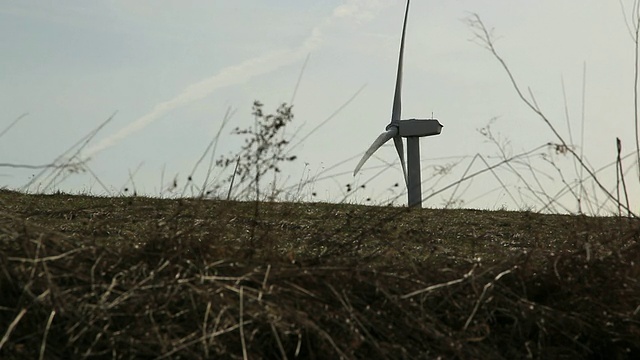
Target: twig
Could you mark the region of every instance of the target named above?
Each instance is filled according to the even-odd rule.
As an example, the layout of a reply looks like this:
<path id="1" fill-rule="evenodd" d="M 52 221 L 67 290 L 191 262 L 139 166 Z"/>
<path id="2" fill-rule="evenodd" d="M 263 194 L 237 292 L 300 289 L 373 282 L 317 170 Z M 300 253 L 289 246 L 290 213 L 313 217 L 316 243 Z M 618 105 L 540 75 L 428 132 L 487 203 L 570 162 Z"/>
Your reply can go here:
<path id="1" fill-rule="evenodd" d="M 627 13 L 625 10 L 625 8 L 622 0 L 619 0 L 619 2 L 626 28 L 632 41 L 635 41 L 634 36 L 634 32 L 631 27 L 631 24 L 635 27 L 636 27 L 636 23 L 637 19 L 632 16 L 634 16 L 633 11 L 637 9 L 638 4 L 638 0 L 634 0 L 634 4 L 632 10 L 631 23 L 629 21 L 628 18 Z"/>
<path id="2" fill-rule="evenodd" d="M 136 168 L 133 172 L 129 169 L 128 172 L 128 179 L 126 183 L 122 186 L 120 191 L 121 193 L 128 187 L 129 183 L 130 183 L 133 190 L 133 194 L 137 196 L 137 191 L 135 183 L 134 178 L 144 163 L 145 162 L 140 162 Z"/>
<path id="3" fill-rule="evenodd" d="M 617 151 L 616 164 L 616 194 L 618 205 L 617 203 L 618 212 L 618 216 L 621 217 L 620 194 L 620 177 L 621 169 L 620 171 L 621 165 L 620 155 L 621 151 L 621 140 L 618 138 L 616 138 Z"/>
<path id="4" fill-rule="evenodd" d="M 259 301 L 262 300 L 263 290 L 264 292 L 267 288 L 267 282 L 268 278 L 271 268 L 271 264 L 268 264 L 267 268 L 265 272 L 264 279 L 263 279 L 261 291 L 259 292 L 258 299 Z"/>
<path id="5" fill-rule="evenodd" d="M 353 321 L 357 323 L 361 330 L 367 337 L 372 345 L 379 351 L 381 352 L 381 348 L 376 340 L 372 335 L 367 328 L 362 322 L 359 317 L 349 300 L 347 296 L 343 290 L 342 295 L 330 284 L 326 284 L 340 302 L 348 313 Z"/>
<path id="6" fill-rule="evenodd" d="M 210 142 L 203 153 L 194 166 L 188 178 L 193 178 L 194 174 L 201 163 L 204 159 L 207 153 L 211 150 L 210 161 L 208 171 L 202 186 L 200 197 L 204 197 L 210 175 L 213 167 L 213 159 L 214 159 L 218 143 L 221 133 L 226 126 L 228 122 L 232 117 L 236 113 L 229 107 L 227 109 L 220 126 L 214 138 Z M 185 183 L 185 187 L 183 190 L 182 196 L 184 196 L 187 186 Z"/>
<path id="7" fill-rule="evenodd" d="M 161 170 L 160 181 L 160 196 L 162 199 L 164 192 L 164 177 L 166 168 L 166 164 L 163 164 L 163 166 Z"/>
<path id="8" fill-rule="evenodd" d="M 477 30 L 476 35 L 485 46 L 498 61 L 507 74 L 514 89 L 523 103 L 539 116 L 540 118 L 547 126 L 562 145 L 578 162 L 602 192 L 607 195 L 610 199 L 615 200 L 615 196 L 602 184 L 596 175 L 580 156 L 572 149 L 566 143 L 563 137 L 558 132 L 555 127 L 547 117 L 535 103 L 535 100 L 530 100 L 525 97 L 519 85 L 510 70 L 505 61 L 495 49 L 491 35 L 478 15 L 475 13 L 469 21 L 470 26 Z M 635 217 L 636 215 L 628 207 L 624 208 Z M 640 154 L 639 156 L 639 170 L 640 168 Z"/>
<path id="9" fill-rule="evenodd" d="M 60 165 L 53 163 L 49 164 L 37 165 L 24 164 L 4 163 L 0 163 L 0 167 L 12 168 L 21 169 L 50 169 L 48 168 L 60 169 L 76 167 L 82 166 L 85 162 L 77 162 L 75 163 L 71 163 L 64 165 Z"/>
<path id="10" fill-rule="evenodd" d="M 43 234 L 40 234 L 37 241 L 36 250 L 34 255 L 34 259 L 24 259 L 28 261 L 24 261 L 26 262 L 30 262 L 36 265 L 39 259 L 40 252 L 42 245 L 42 240 L 44 236 Z M 34 265 L 31 270 L 30 276 L 29 279 L 29 283 L 31 283 L 34 279 L 37 268 L 38 267 Z M 10 257 L 8 257 L 8 260 L 14 260 Z M 33 260 L 31 261 L 28 260 Z"/>
<path id="11" fill-rule="evenodd" d="M 617 148 L 617 163 L 618 163 L 617 167 L 620 173 L 620 177 L 622 182 L 624 194 L 625 196 L 626 205 L 628 212 L 628 216 L 631 217 L 629 200 L 627 188 L 623 170 L 622 167 L 622 163 L 621 154 L 622 146 L 620 138 L 616 138 Z M 619 197 L 619 193 L 618 196 L 618 202 L 620 202 Z"/>
<path id="12" fill-rule="evenodd" d="M 296 359 L 299 355 L 301 350 L 302 344 L 302 335 L 299 331 L 297 332 L 298 340 L 296 346 L 295 353 L 294 351 L 294 356 Z M 640 305 L 638 308 L 640 309 Z"/>
<path id="13" fill-rule="evenodd" d="M 510 157 L 490 166 L 475 172 L 456 181 L 433 192 L 427 196 L 423 198 L 423 202 L 463 182 L 465 182 L 475 177 L 488 171 L 491 171 L 496 168 L 506 164 L 509 162 L 522 157 L 525 157 L 549 145 L 549 142 L 532 149 Z M 401 196 L 402 195 L 397 195 L 396 199 Z"/>
<path id="14" fill-rule="evenodd" d="M 241 285 L 239 294 L 240 300 L 239 310 L 240 314 L 239 325 L 239 329 L 241 341 L 243 356 L 243 360 L 248 360 L 248 356 L 247 352 L 245 339 L 243 322 L 244 322 L 243 316 L 244 311 L 243 286 L 242 287 Z"/>
<path id="15" fill-rule="evenodd" d="M 230 200 L 231 193 L 233 188 L 234 182 L 237 172 L 238 167 L 240 163 L 241 158 L 239 156 L 231 179 L 227 196 L 227 200 Z"/>
<path id="16" fill-rule="evenodd" d="M 367 84 L 364 84 L 345 102 L 336 110 L 325 119 L 319 124 L 306 134 L 299 140 L 297 142 L 286 149 L 287 152 L 291 152 L 305 141 L 309 137 L 313 134 L 320 128 L 325 125 L 336 116 L 353 101 L 356 99 L 359 94 L 363 91 Z M 300 128 L 294 133 L 293 137 L 295 138 L 297 134 L 301 128 Z M 353 157 L 359 157 L 359 155 Z"/>
<path id="17" fill-rule="evenodd" d="M 207 323 L 208 319 L 211 309 L 211 304 L 210 300 L 207 304 L 207 305 L 203 321 L 202 330 L 202 341 L 205 354 L 205 358 L 209 358 L 209 345 L 207 339 Z"/>
<path id="18" fill-rule="evenodd" d="M 493 169 L 481 154 L 477 153 L 473 158 L 465 171 L 461 177 L 462 180 L 468 173 L 476 159 L 478 158 L 485 164 L 486 168 L 490 168 L 490 171 L 497 180 L 501 186 L 504 191 L 508 194 L 512 201 L 514 201 L 514 204 L 518 204 L 516 200 L 502 180 Z M 462 182 L 458 182 L 451 195 L 448 203 L 452 202 L 454 196 Z M 503 160 L 505 159 L 505 155 L 503 151 L 500 152 L 503 154 Z M 498 146 L 498 143 L 493 142 Z"/>
<path id="19" fill-rule="evenodd" d="M 198 339 L 191 340 L 187 342 L 184 342 L 181 346 L 177 347 L 157 358 L 159 360 L 169 358 L 174 354 L 199 342 L 203 339 L 197 338 Z M 234 331 L 242 325 L 238 323 L 221 330 L 215 332 L 207 336 L 211 340 L 221 335 Z M 248 321 L 244 323 L 245 325 L 254 323 L 252 321 Z"/>
<path id="20" fill-rule="evenodd" d="M 271 323 L 270 321 L 270 326 L 275 339 L 277 344 L 283 360 L 288 360 L 288 358 L 285 351 L 283 346 L 276 328 L 272 321 Z"/>
<path id="21" fill-rule="evenodd" d="M 4 345 L 8 340 L 12 332 L 26 312 L 27 312 L 27 308 L 23 308 L 14 319 L 8 327 L 3 337 L 0 341 L 0 351 Z"/>
<path id="22" fill-rule="evenodd" d="M 305 70 L 308 63 L 310 56 L 310 52 L 306 57 L 298 77 L 291 99 L 289 103 L 293 105 L 298 89 L 300 84 Z"/>
<path id="23" fill-rule="evenodd" d="M 565 118 L 567 126 L 569 136 L 569 140 L 571 144 L 575 144 L 573 137 L 573 133 L 571 127 L 570 117 L 567 98 L 564 79 L 561 75 L 561 85 L 562 89 L 563 99 L 565 114 Z M 574 158 L 573 161 L 574 171 L 577 177 L 579 173 L 577 163 Z M 577 197 L 578 205 L 580 202 L 579 196 Z M 583 91 L 584 89 L 584 83 L 583 81 Z M 584 127 L 584 124 L 581 125 Z M 584 106 L 584 100 L 583 103 Z M 584 116 L 583 119 L 584 121 Z"/>
<path id="24" fill-rule="evenodd" d="M 111 193 L 108 188 L 100 179 L 91 169 L 88 165 L 85 165 L 84 168 L 98 183 L 103 189 L 108 196 Z"/>
<path id="25" fill-rule="evenodd" d="M 4 129 L 2 130 L 4 131 L 0 132 L 0 138 L 6 134 L 11 128 L 28 115 L 28 113 L 25 113 L 19 116 Z"/>
<path id="26" fill-rule="evenodd" d="M 40 349 L 40 351 L 39 360 L 43 360 L 44 358 L 45 351 L 47 338 L 49 333 L 50 329 L 53 319 L 56 314 L 56 310 L 52 310 L 49 317 L 46 325 L 44 334 Z"/>
<path id="27" fill-rule="evenodd" d="M 309 325 L 310 326 L 320 333 L 330 344 L 338 354 L 340 357 L 340 359 L 345 359 L 349 358 L 346 355 L 340 348 L 333 339 L 329 333 L 316 324 L 310 320 Z M 298 354 L 299 350 L 298 348 L 296 351 L 296 358 L 297 356 L 297 352 Z"/>
<path id="28" fill-rule="evenodd" d="M 587 61 L 583 62 L 582 95 L 582 103 L 581 126 L 580 154 L 580 159 L 584 159 L 584 140 L 585 124 L 586 90 L 586 75 L 587 71 L 586 62 Z M 583 180 L 584 178 L 584 167 L 580 167 L 580 171 L 579 178 L 581 179 L 580 186 L 580 196 L 578 200 L 579 211 L 582 212 L 582 206 L 581 202 L 582 200 L 582 196 L 586 193 Z"/>
<path id="29" fill-rule="evenodd" d="M 640 41 L 640 18 L 635 20 L 638 22 L 635 25 L 635 35 L 634 40 L 635 48 L 634 61 L 635 59 L 634 74 L 634 89 L 633 93 L 634 97 L 634 120 L 635 128 L 636 150 L 638 170 L 638 175 L 640 180 L 640 146 L 639 123 L 639 89 L 639 78 L 640 52 L 639 54 L 640 49 L 639 45 Z"/>
<path id="30" fill-rule="evenodd" d="M 473 275 L 473 273 L 476 267 L 475 266 L 461 278 L 438 284 L 429 286 L 425 288 L 418 290 L 412 292 L 401 296 L 400 299 L 407 299 L 411 297 L 442 288 L 447 287 L 458 284 L 463 282 Z"/>
<path id="31" fill-rule="evenodd" d="M 77 142 L 70 147 L 57 157 L 52 163 L 56 164 L 66 156 L 70 152 L 74 149 L 78 148 L 73 155 L 69 157 L 67 161 L 62 165 L 60 169 L 66 168 L 70 166 L 72 160 L 78 158 L 79 154 L 98 133 L 101 130 L 110 122 L 114 119 L 117 112 L 115 112 L 97 127 L 91 131 Z M 27 189 L 43 175 L 47 171 L 45 169 L 31 179 L 27 184 L 23 186 L 23 190 Z M 90 159 L 84 159 L 78 163 L 83 164 Z M 58 176 L 55 174 L 54 178 Z"/>
<path id="32" fill-rule="evenodd" d="M 476 303 L 472 312 L 465 323 L 463 330 L 466 331 L 477 311 L 488 289 L 494 285 L 494 283 L 504 276 L 512 272 L 513 269 L 509 269 L 504 271 L 500 273 L 495 277 L 493 281 L 489 282 L 484 286 L 481 294 Z"/>
<path id="33" fill-rule="evenodd" d="M 45 257 L 37 257 L 38 255 L 33 259 L 28 258 L 12 257 L 7 257 L 7 260 L 35 264 L 48 261 L 55 261 L 75 253 L 90 249 L 88 248 L 78 248 L 61 254 Z M 37 252 L 39 252 L 39 245 L 37 248 Z"/>
<path id="34" fill-rule="evenodd" d="M 312 292 L 292 282 L 288 281 L 285 280 L 284 283 L 288 285 L 302 293 L 306 295 L 315 299 L 319 299 L 321 298 Z"/>

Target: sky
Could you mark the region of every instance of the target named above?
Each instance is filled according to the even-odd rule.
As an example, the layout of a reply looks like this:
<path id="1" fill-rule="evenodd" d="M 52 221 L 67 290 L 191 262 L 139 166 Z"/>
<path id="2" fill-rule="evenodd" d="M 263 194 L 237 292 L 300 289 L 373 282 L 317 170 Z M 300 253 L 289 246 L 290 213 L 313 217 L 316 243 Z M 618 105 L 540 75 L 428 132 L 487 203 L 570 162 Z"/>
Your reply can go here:
<path id="1" fill-rule="evenodd" d="M 252 0 L 179 1 L 123 0 L 70 1 L 0 1 L 0 186 L 34 192 L 55 190 L 102 195 L 144 194 L 150 196 L 191 195 L 200 188 L 188 186 L 188 176 L 199 186 L 206 180 L 223 184 L 230 169 L 208 169 L 209 157 L 192 173 L 194 167 L 220 129 L 226 114 L 231 114 L 215 146 L 215 158 L 237 154 L 245 140 L 231 130 L 253 126 L 252 105 L 256 99 L 272 114 L 281 103 L 293 104 L 294 119 L 285 129 L 295 161 L 284 163 L 276 179 L 277 187 L 286 190 L 281 199 L 406 205 L 401 169 L 392 143 L 382 147 L 355 178 L 352 173 L 360 157 L 390 120 L 405 0 L 256 1 Z M 529 99 L 531 94 L 552 125 L 591 169 L 598 170 L 598 180 L 609 193 L 616 196 L 616 138 L 621 139 L 623 156 L 635 150 L 634 103 L 634 1 L 584 1 L 578 6 L 570 0 L 486 0 L 412 1 L 406 34 L 402 107 L 403 118 L 437 118 L 445 127 L 440 135 L 421 139 L 424 207 L 506 208 L 556 212 L 616 213 L 617 209 L 572 156 L 544 144 L 560 142 L 549 127 L 519 99 L 501 63 L 479 42 L 469 21 L 476 14 L 491 32 L 496 49 Z M 622 161 L 631 207 L 639 202 L 638 168 L 632 155 Z M 36 167 L 70 158 L 85 162 L 51 181 L 56 169 Z M 77 152 L 65 152 L 108 119 L 112 119 Z M 521 153 L 529 154 L 487 171 L 487 166 Z M 455 186 L 457 180 L 475 172 L 483 172 Z"/>

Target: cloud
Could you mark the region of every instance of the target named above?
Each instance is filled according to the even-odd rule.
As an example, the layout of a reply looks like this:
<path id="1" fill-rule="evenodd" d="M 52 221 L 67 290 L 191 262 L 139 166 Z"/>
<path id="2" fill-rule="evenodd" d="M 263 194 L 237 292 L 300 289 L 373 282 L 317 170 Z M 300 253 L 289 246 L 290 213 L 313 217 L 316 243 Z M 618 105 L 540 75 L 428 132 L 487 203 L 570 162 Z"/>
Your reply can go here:
<path id="1" fill-rule="evenodd" d="M 84 156 L 89 158 L 115 145 L 122 140 L 143 129 L 152 123 L 174 110 L 183 107 L 208 96 L 215 91 L 230 86 L 244 83 L 257 76 L 272 72 L 280 68 L 302 60 L 309 53 L 319 48 L 323 44 L 325 31 L 333 25 L 335 21 L 354 21 L 359 23 L 375 17 L 384 7 L 388 6 L 389 0 L 345 0 L 345 2 L 334 9 L 331 16 L 326 18 L 313 28 L 310 35 L 297 48 L 276 50 L 223 69 L 217 74 L 202 80 L 187 87 L 172 99 L 157 104 L 152 110 L 103 140 L 87 150 Z"/>
<path id="2" fill-rule="evenodd" d="M 347 18 L 360 24 L 374 19 L 381 10 L 389 6 L 392 1 L 386 0 L 347 0 L 345 3 L 336 7 L 333 12 L 332 17 L 337 19 L 340 18 Z"/>

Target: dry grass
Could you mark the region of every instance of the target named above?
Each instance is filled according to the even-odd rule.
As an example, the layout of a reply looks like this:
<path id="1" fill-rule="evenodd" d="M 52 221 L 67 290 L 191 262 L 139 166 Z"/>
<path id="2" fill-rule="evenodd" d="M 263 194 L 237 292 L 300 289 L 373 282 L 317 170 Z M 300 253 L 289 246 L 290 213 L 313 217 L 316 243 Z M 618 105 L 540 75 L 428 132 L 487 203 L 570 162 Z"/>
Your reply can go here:
<path id="1" fill-rule="evenodd" d="M 253 202 L 238 202 L 136 198 L 103 198 L 63 195 L 30 195 L 0 191 L 0 241 L 0 358 L 17 358 L 275 358 L 454 358 L 637 358 L 640 354 L 640 274 L 637 220 L 536 214 L 525 212 L 451 210 L 417 210 L 325 204 L 261 203 L 257 219 Z"/>

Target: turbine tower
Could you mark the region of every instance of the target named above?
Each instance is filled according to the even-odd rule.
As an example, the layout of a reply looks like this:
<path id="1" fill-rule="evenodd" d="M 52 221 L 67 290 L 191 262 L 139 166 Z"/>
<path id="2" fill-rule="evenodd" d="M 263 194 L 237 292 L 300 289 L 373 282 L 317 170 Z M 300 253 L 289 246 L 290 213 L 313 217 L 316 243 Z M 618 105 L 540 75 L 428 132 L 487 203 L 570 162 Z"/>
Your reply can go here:
<path id="1" fill-rule="evenodd" d="M 407 0 L 402 33 L 395 89 L 391 119 L 384 132 L 380 134 L 366 152 L 354 170 L 354 177 L 364 164 L 384 143 L 393 138 L 396 150 L 400 159 L 405 182 L 408 189 L 408 206 L 420 208 L 422 204 L 421 179 L 421 172 L 419 138 L 422 137 L 436 135 L 440 134 L 443 126 L 435 119 L 415 119 L 401 120 L 401 98 L 403 59 L 404 46 L 406 29 L 410 0 Z M 405 165 L 403 141 L 403 137 L 407 138 L 407 149 L 408 171 Z"/>

